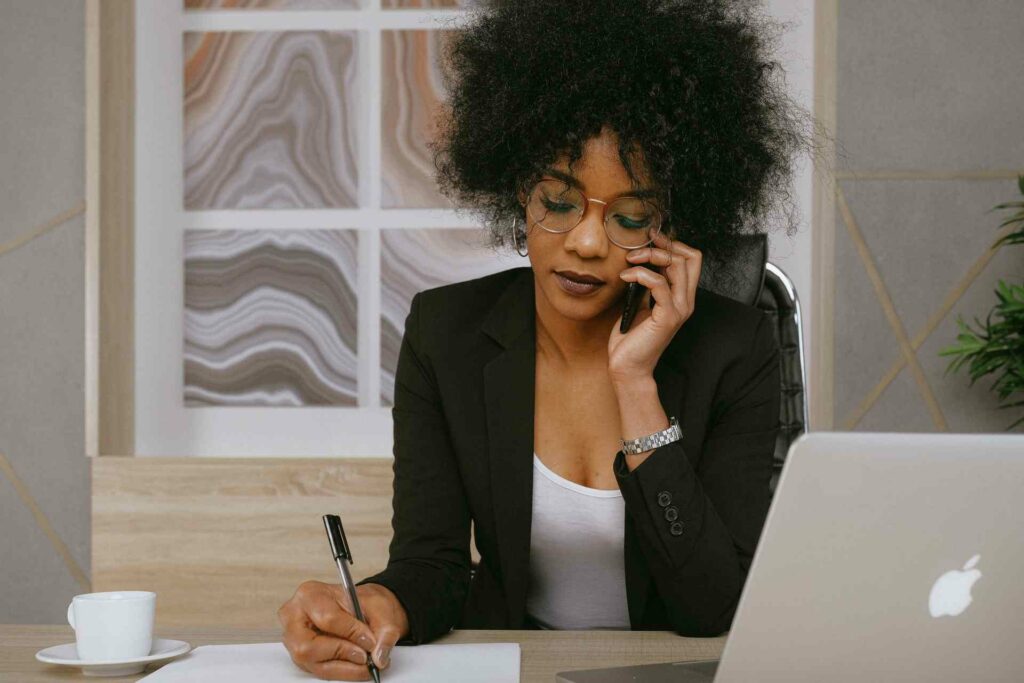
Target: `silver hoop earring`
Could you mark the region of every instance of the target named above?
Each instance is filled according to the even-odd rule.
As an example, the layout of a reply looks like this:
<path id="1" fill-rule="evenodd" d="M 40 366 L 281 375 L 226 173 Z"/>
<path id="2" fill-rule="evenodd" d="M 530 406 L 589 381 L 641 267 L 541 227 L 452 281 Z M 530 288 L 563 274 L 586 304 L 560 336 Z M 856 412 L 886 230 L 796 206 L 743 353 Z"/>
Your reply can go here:
<path id="1" fill-rule="evenodd" d="M 521 256 L 525 257 L 528 255 L 528 251 L 523 251 L 521 250 L 516 229 L 518 221 L 518 217 L 516 216 L 513 221 L 512 228 L 512 237 L 515 247 L 517 253 Z"/>

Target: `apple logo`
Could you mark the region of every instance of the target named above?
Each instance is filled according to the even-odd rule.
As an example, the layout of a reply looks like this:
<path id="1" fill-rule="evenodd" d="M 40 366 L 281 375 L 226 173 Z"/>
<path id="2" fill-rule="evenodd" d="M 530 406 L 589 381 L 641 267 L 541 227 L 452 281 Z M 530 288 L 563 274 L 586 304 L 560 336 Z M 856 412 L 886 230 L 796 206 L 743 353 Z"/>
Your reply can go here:
<path id="1" fill-rule="evenodd" d="M 929 610 L 932 617 L 938 617 L 946 615 L 956 616 L 962 613 L 972 602 L 971 590 L 973 585 L 983 574 L 976 567 L 981 555 L 976 554 L 967 561 L 962 570 L 952 570 L 945 573 L 938 578 L 932 587 L 929 598 Z"/>

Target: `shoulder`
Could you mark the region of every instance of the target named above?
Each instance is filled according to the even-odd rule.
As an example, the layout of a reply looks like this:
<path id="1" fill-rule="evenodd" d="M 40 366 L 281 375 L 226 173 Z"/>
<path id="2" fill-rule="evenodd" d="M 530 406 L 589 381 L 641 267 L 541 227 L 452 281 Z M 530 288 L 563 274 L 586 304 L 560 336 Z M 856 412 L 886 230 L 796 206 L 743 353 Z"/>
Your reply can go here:
<path id="1" fill-rule="evenodd" d="M 698 286 L 695 297 L 694 312 L 690 319 L 703 330 L 706 335 L 718 341 L 735 338 L 750 340 L 750 335 L 767 327 L 770 320 L 769 314 L 756 306 L 739 301 Z"/>
<path id="2" fill-rule="evenodd" d="M 465 348 L 473 344 L 486 320 L 501 308 L 509 317 L 522 317 L 531 303 L 525 300 L 532 295 L 532 270 L 528 267 L 518 267 L 475 278 L 422 290 L 415 295 L 411 303 L 410 319 L 418 328 L 415 333 L 422 344 L 452 351 Z"/>
<path id="3" fill-rule="evenodd" d="M 418 301 L 420 316 L 448 326 L 462 327 L 467 324 L 478 324 L 494 307 L 496 301 L 507 289 L 527 268 L 518 267 L 479 277 L 422 290 L 414 296 L 414 301 Z"/>
<path id="4" fill-rule="evenodd" d="M 768 313 L 754 305 L 747 304 L 699 286 L 695 296 L 694 310 L 672 342 L 679 347 L 678 352 L 686 357 L 688 361 L 720 367 L 728 366 L 752 355 L 757 356 L 771 355 L 775 352 L 778 344 L 771 317 Z"/>

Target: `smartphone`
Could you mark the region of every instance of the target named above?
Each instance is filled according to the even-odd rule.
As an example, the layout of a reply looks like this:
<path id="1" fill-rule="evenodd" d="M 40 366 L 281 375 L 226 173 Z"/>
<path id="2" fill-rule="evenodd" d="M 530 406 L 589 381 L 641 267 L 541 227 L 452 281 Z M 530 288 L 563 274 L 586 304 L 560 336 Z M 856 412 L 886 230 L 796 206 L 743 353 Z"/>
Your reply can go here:
<path id="1" fill-rule="evenodd" d="M 636 314 L 645 289 L 643 285 L 638 282 L 628 282 L 624 298 L 623 312 L 620 327 L 620 333 L 626 333 L 630 326 Z M 649 263 L 642 263 L 641 265 L 655 272 L 660 273 L 657 267 Z M 653 308 L 654 302 L 653 297 L 649 300 L 649 307 Z"/>

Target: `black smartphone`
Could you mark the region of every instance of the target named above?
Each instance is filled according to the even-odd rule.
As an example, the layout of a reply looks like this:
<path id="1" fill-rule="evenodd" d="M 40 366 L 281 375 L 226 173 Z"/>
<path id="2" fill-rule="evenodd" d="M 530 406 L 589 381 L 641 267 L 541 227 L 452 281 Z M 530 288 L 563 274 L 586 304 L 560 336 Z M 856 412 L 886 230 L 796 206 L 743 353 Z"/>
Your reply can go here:
<path id="1" fill-rule="evenodd" d="M 644 286 L 637 282 L 628 282 L 624 298 L 623 311 L 620 327 L 620 333 L 626 333 L 634 319 L 645 290 Z M 655 272 L 661 273 L 657 267 L 649 263 L 642 263 L 641 265 Z M 652 296 L 649 302 L 649 307 L 653 309 L 654 301 Z"/>

